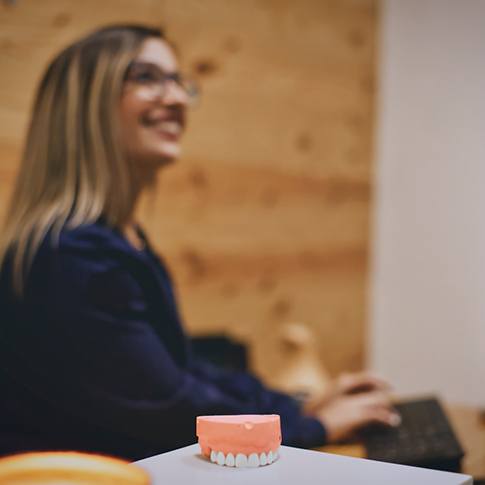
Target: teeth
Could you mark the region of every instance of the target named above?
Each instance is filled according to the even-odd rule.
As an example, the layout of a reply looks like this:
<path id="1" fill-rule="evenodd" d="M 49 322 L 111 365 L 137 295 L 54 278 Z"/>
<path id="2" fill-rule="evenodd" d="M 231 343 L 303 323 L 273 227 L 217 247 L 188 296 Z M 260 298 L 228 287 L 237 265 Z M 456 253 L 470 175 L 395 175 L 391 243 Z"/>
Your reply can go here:
<path id="1" fill-rule="evenodd" d="M 268 464 L 271 464 L 273 461 L 273 452 L 271 451 L 270 450 L 267 456 L 267 460 Z"/>
<path id="2" fill-rule="evenodd" d="M 175 122 L 164 121 L 164 122 L 159 123 L 155 126 L 160 129 L 169 133 L 175 134 L 179 134 L 181 131 L 181 127 L 179 123 Z"/>
<path id="3" fill-rule="evenodd" d="M 246 455 L 240 453 L 238 454 L 237 454 L 235 462 L 236 467 L 246 467 L 248 464 L 248 460 L 246 456 Z"/>
<path id="4" fill-rule="evenodd" d="M 279 455 L 277 450 L 259 454 L 253 452 L 248 456 L 239 452 L 235 457 L 233 453 L 228 453 L 226 457 L 223 452 L 211 450 L 210 457 L 211 462 L 216 463 L 221 466 L 236 467 L 240 468 L 245 467 L 256 467 L 268 465 L 272 463 L 278 459 Z"/>
<path id="5" fill-rule="evenodd" d="M 260 466 L 260 462 L 258 454 L 254 453 L 253 453 L 249 455 L 248 460 L 248 466 L 251 467 L 258 467 Z"/>
<path id="6" fill-rule="evenodd" d="M 235 465 L 235 459 L 233 454 L 232 453 L 228 453 L 226 457 L 226 460 L 225 465 L 230 467 L 234 467 Z"/>
<path id="7" fill-rule="evenodd" d="M 225 464 L 225 457 L 223 453 L 221 452 L 220 451 L 217 455 L 217 463 L 222 466 L 223 465 Z"/>

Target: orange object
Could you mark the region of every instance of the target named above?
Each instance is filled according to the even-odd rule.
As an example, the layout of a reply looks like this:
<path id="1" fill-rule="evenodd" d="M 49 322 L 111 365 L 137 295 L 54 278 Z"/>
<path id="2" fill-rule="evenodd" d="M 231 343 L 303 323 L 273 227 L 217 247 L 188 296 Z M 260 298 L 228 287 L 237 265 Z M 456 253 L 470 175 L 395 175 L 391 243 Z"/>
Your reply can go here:
<path id="1" fill-rule="evenodd" d="M 197 416 L 197 434 L 202 454 L 221 465 L 232 466 L 258 466 L 272 463 L 278 456 L 278 452 L 281 442 L 281 428 L 279 415 L 230 415 L 226 416 Z"/>
<path id="2" fill-rule="evenodd" d="M 0 485 L 126 485 L 150 485 L 150 479 L 146 471 L 120 459 L 93 454 L 74 452 L 36 452 L 13 455 L 0 459 Z"/>

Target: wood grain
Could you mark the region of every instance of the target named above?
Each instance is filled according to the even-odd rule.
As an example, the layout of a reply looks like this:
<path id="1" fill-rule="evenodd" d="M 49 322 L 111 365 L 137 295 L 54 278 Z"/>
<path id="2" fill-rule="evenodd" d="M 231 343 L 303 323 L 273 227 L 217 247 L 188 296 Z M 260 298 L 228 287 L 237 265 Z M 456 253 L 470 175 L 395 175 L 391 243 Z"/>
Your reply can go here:
<path id="1" fill-rule="evenodd" d="M 253 368 L 270 383 L 272 366 L 285 364 L 274 338 L 282 321 L 305 321 L 313 329 L 322 361 L 332 372 L 362 367 L 364 360 L 365 311 L 369 232 L 369 213 L 372 200 L 372 148 L 377 0 L 203 0 L 103 0 L 42 0 L 19 0 L 16 6 L 0 5 L 0 206 L 3 211 L 15 172 L 35 86 L 48 59 L 69 41 L 102 24 L 124 21 L 163 24 L 181 52 L 183 68 L 198 78 L 204 93 L 200 105 L 192 114 L 181 161 L 161 175 L 156 191 L 146 196 L 140 215 L 155 245 L 169 263 L 178 286 L 182 310 L 191 333 L 225 332 L 249 343 Z"/>

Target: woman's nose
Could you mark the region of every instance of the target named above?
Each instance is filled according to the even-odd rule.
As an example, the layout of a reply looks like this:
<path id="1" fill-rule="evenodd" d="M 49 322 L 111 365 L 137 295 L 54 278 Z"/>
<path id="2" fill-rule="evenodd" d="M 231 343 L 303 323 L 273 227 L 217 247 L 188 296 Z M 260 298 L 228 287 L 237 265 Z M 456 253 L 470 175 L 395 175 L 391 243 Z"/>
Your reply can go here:
<path id="1" fill-rule="evenodd" d="M 180 105 L 187 106 L 189 102 L 189 96 L 185 89 L 179 84 L 174 80 L 169 80 L 166 84 L 165 88 L 165 92 L 163 96 L 163 103 L 167 105 Z"/>

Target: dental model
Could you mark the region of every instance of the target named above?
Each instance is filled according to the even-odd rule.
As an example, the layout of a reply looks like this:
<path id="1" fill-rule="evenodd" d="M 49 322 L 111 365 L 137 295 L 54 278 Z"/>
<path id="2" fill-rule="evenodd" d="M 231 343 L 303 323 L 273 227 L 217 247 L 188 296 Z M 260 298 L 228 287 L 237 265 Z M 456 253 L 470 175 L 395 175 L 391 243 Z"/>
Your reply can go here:
<path id="1" fill-rule="evenodd" d="M 229 415 L 225 416 L 197 416 L 196 430 L 202 454 L 215 463 L 232 467 L 256 467 L 272 464 L 278 457 L 278 452 L 281 441 L 280 415 Z"/>

